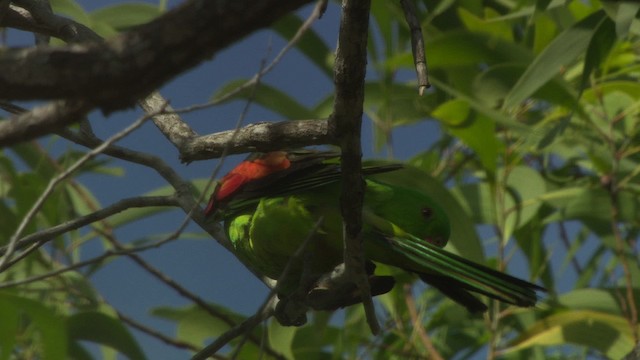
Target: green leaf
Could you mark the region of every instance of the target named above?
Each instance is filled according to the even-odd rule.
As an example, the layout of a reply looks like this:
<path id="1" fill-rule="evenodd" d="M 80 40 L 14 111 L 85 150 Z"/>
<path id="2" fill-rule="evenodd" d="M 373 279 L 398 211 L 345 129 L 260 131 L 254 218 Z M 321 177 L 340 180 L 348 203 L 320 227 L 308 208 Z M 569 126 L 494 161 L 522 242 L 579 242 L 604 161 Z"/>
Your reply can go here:
<path id="1" fill-rule="evenodd" d="M 420 121 L 424 121 L 435 107 L 436 101 L 435 96 L 428 94 L 419 97 L 415 85 L 393 83 L 391 84 L 382 84 L 378 82 L 367 82 L 365 85 L 365 90 L 364 111 L 375 121 L 383 121 L 387 123 L 391 123 L 393 127 L 412 124 Z"/>
<path id="2" fill-rule="evenodd" d="M 268 325 L 269 343 L 271 347 L 278 350 L 285 358 L 290 359 L 294 359 L 295 357 L 293 352 L 292 347 L 293 340 L 297 332 L 298 328 L 289 326 L 285 327 L 281 325 L 276 321 L 270 321 Z"/>
<path id="3" fill-rule="evenodd" d="M 584 66 L 581 83 L 581 90 L 587 86 L 591 73 L 595 71 L 604 61 L 610 52 L 616 42 L 615 25 L 610 19 L 605 17 L 598 25 L 589 43 L 586 53 Z"/>
<path id="4" fill-rule="evenodd" d="M 458 7 L 458 13 L 460 18 L 467 28 L 473 32 L 484 32 L 501 39 L 511 42 L 513 41 L 512 29 L 509 23 L 505 21 L 489 21 L 494 18 L 498 18 L 498 14 L 496 10 L 488 7 L 484 9 L 485 15 L 484 19 L 480 18 L 463 7 Z"/>
<path id="5" fill-rule="evenodd" d="M 610 358 L 623 358 L 634 346 L 633 336 L 627 319 L 623 317 L 595 311 L 585 310 L 568 310 L 544 318 L 528 329 L 521 335 L 516 338 L 504 352 L 508 353 L 524 349 L 533 346 L 561 345 L 571 343 L 580 345 L 597 350 Z"/>
<path id="6" fill-rule="evenodd" d="M 198 306 L 188 306 L 180 308 L 170 307 L 158 307 L 151 310 L 152 315 L 175 322 L 177 325 L 177 338 L 199 347 L 204 345 L 207 339 L 218 337 L 240 322 L 244 321 L 246 317 L 232 312 L 226 308 L 213 304 L 208 304 L 227 319 L 233 322 L 232 324 L 223 319 L 213 316 Z"/>
<path id="7" fill-rule="evenodd" d="M 66 15 L 72 18 L 78 22 L 88 26 L 92 22 L 88 15 L 80 5 L 76 1 L 72 0 L 52 0 L 51 5 L 54 13 Z"/>
<path id="8" fill-rule="evenodd" d="M 485 64 L 490 66 L 495 64 L 512 62 L 521 63 L 529 63 L 533 57 L 529 50 L 517 44 L 500 39 L 485 33 L 476 33 L 460 30 L 453 30 L 436 35 L 432 38 L 428 37 L 425 44 L 427 51 L 428 63 L 430 71 L 441 69 L 456 71 L 469 67 L 476 69 L 478 64 Z M 386 60 L 385 66 L 391 69 L 401 67 L 414 69 L 412 54 L 407 52 L 397 54 Z"/>
<path id="9" fill-rule="evenodd" d="M 465 184 L 452 188 L 453 194 L 477 223 L 496 224 L 504 223 L 504 239 L 508 239 L 514 230 L 524 225 L 534 217 L 542 203 L 539 199 L 544 195 L 546 187 L 544 181 L 538 172 L 525 166 L 517 166 L 510 169 L 505 183 L 506 187 L 500 191 L 505 191 L 500 197 L 496 197 L 489 184 L 485 182 Z M 499 169 L 496 178 L 501 179 L 504 175 L 505 169 Z M 501 197 L 503 202 L 499 208 L 497 202 Z M 497 221 L 500 215 L 502 221 Z M 501 209 L 503 213 L 497 213 Z"/>
<path id="10" fill-rule="evenodd" d="M 537 56 L 522 75 L 507 96 L 502 108 L 505 109 L 513 108 L 530 96 L 538 89 L 552 78 L 561 72 L 563 68 L 572 64 L 576 58 L 585 52 L 594 33 L 594 29 L 602 20 L 604 16 L 603 11 L 599 11 L 590 15 L 562 33 Z"/>
<path id="11" fill-rule="evenodd" d="M 508 239 L 514 230 L 529 222 L 537 213 L 542 203 L 538 199 L 546 192 L 546 185 L 539 172 L 527 166 L 517 166 L 509 170 L 506 183 L 508 192 L 513 196 L 505 196 L 504 208 L 507 214 L 505 221 L 504 238 Z M 500 178 L 501 174 L 497 176 Z"/>
<path id="12" fill-rule="evenodd" d="M 473 93 L 488 106 L 493 107 L 499 107 L 516 83 L 525 70 L 524 64 L 516 64 L 510 63 L 496 65 L 479 74 L 473 81 Z M 551 104 L 555 104 L 563 106 L 569 109 L 577 109 L 582 114 L 582 109 L 577 99 L 577 95 L 567 82 L 560 78 L 555 77 L 535 91 L 532 95 L 533 98 L 543 100 Z"/>
<path id="13" fill-rule="evenodd" d="M 305 359 L 314 360 L 333 359 L 332 354 L 329 348 L 339 341 L 341 331 L 337 328 L 329 326 L 325 323 L 318 323 L 314 322 L 312 325 L 299 328 L 294 332 L 293 341 L 291 345 L 295 359 Z M 316 318 L 322 314 L 317 313 L 312 315 Z"/>
<path id="14" fill-rule="evenodd" d="M 65 330 L 64 319 L 53 309 L 31 299 L 14 295 L 7 292 L 0 292 L 0 302 L 5 302 L 11 304 L 7 307 L 12 308 L 17 312 L 24 314 L 28 320 L 31 327 L 40 334 L 38 342 L 41 344 L 41 358 L 46 359 L 63 359 L 67 358 L 67 333 Z M 9 322 L 12 316 L 8 316 Z"/>
<path id="15" fill-rule="evenodd" d="M 580 220 L 597 234 L 601 235 L 610 233 L 612 208 L 610 195 L 602 188 L 585 188 L 570 190 L 574 192 L 572 197 L 562 197 L 551 199 L 547 202 L 555 207 L 559 210 L 545 219 L 546 222 L 550 222 L 562 220 Z M 637 215 L 640 211 L 640 201 L 637 196 L 630 192 L 622 190 L 618 193 L 617 202 L 620 221 L 632 221 L 637 218 Z"/>
<path id="16" fill-rule="evenodd" d="M 559 304 L 571 309 L 591 310 L 615 315 L 619 315 L 623 313 L 623 305 L 620 304 L 620 294 L 625 293 L 627 288 L 614 288 L 610 289 L 600 288 L 585 288 L 581 289 L 577 289 L 561 295 L 558 299 Z M 640 289 L 633 289 L 634 297 L 636 302 L 636 306 L 640 306 Z"/>
<path id="17" fill-rule="evenodd" d="M 440 89 L 448 93 L 453 96 L 465 101 L 474 109 L 480 113 L 492 119 L 497 123 L 520 133 L 525 133 L 530 134 L 535 131 L 526 125 L 513 120 L 510 116 L 500 111 L 495 110 L 472 96 L 465 94 L 449 86 L 444 82 L 441 81 L 434 77 L 431 77 L 431 82 Z"/>
<path id="18" fill-rule="evenodd" d="M 117 319 L 102 312 L 92 311 L 76 313 L 67 319 L 67 327 L 69 332 L 70 340 L 86 340 L 110 347 L 118 351 L 132 360 L 145 359 L 145 355 L 126 327 Z"/>
<path id="19" fill-rule="evenodd" d="M 552 0 L 537 0 L 536 3 L 535 8 L 536 6 L 536 11 L 540 11 L 541 12 L 546 10 L 549 5 L 551 1 Z"/>
<path id="20" fill-rule="evenodd" d="M 13 353 L 14 345 L 18 336 L 20 320 L 19 313 L 19 309 L 6 299 L 2 298 L 0 294 L 0 319 L 3 319 L 0 322 L 0 360 L 8 360 Z"/>
<path id="21" fill-rule="evenodd" d="M 133 26 L 146 23 L 161 15 L 161 11 L 157 5 L 153 5 L 146 3 L 141 3 L 129 2 L 129 3 L 107 6 L 93 12 L 90 15 L 93 22 L 97 23 L 101 22 L 111 27 L 116 30 L 124 30 Z"/>
<path id="22" fill-rule="evenodd" d="M 613 2 L 615 1 L 605 1 L 601 3 L 603 8 L 607 13 L 607 14 L 615 23 L 615 31 L 619 38 L 626 38 L 637 15 L 640 8 L 640 4 L 635 2 L 627 1 Z"/>
<path id="23" fill-rule="evenodd" d="M 447 125 L 447 131 L 458 138 L 477 153 L 485 169 L 490 173 L 495 173 L 497 165 L 498 153 L 502 147 L 502 143 L 495 137 L 495 123 L 490 119 L 481 115 L 473 116 L 470 112 L 469 105 L 464 101 L 459 99 L 455 99 L 444 103 L 432 112 L 432 116 Z"/>

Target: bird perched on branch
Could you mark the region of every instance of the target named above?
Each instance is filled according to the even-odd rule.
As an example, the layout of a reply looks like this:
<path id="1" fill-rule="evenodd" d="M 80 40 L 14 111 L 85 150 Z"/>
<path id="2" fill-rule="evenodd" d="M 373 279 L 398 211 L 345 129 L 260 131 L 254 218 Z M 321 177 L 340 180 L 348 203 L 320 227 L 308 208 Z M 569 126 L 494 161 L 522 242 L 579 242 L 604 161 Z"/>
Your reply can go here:
<path id="1" fill-rule="evenodd" d="M 205 215 L 223 221 L 228 235 L 237 256 L 258 273 L 272 279 L 280 279 L 277 289 L 280 298 L 285 298 L 296 291 L 302 290 L 312 308 L 329 310 L 360 302 L 360 297 L 352 283 L 346 294 L 314 298 L 323 287 L 322 282 L 336 272 L 343 262 L 343 227 L 339 199 L 341 188 L 341 172 L 338 153 L 333 152 L 275 151 L 255 154 L 239 164 L 219 181 L 205 210 Z M 389 184 L 375 179 L 375 174 L 386 172 L 401 177 L 406 175 L 401 164 L 375 165 L 364 162 L 362 172 L 366 185 L 362 217 L 362 239 L 372 294 L 377 295 L 390 291 L 394 284 L 393 277 L 374 275 L 375 263 L 385 264 L 417 274 L 420 278 L 472 312 L 484 312 L 488 307 L 471 293 L 478 293 L 509 304 L 526 307 L 535 305 L 537 298 L 536 291 L 545 291 L 542 287 L 473 262 L 444 250 L 450 234 L 450 222 L 442 208 L 425 194 L 417 190 Z M 301 256 L 294 256 L 308 238 L 308 245 Z M 288 263 L 289 271 L 282 277 Z"/>

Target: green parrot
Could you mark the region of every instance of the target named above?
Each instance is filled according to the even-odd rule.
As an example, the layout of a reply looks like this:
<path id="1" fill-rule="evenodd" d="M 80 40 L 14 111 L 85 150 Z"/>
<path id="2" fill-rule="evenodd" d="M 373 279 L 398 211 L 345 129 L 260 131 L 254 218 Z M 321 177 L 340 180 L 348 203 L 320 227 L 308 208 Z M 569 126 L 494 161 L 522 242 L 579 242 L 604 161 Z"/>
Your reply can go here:
<path id="1" fill-rule="evenodd" d="M 316 294 L 321 282 L 337 270 L 343 261 L 343 228 L 339 199 L 341 189 L 339 155 L 334 152 L 295 152 L 275 151 L 252 155 L 223 177 L 216 187 L 205 210 L 205 215 L 224 222 L 225 229 L 238 257 L 260 274 L 272 279 L 279 279 L 287 265 L 301 246 L 311 236 L 308 247 L 303 256 L 292 261 L 288 275 L 278 283 L 278 295 L 282 300 L 303 286 L 308 295 Z M 509 304 L 526 307 L 534 306 L 537 300 L 536 291 L 546 291 L 542 287 L 473 262 L 444 250 L 450 234 L 450 222 L 442 208 L 422 192 L 376 180 L 373 175 L 387 171 L 403 177 L 403 164 L 369 165 L 365 162 L 362 172 L 366 185 L 362 215 L 362 237 L 372 295 L 378 295 L 390 291 L 394 284 L 393 277 L 374 275 L 375 263 L 390 265 L 418 275 L 421 279 L 473 313 L 486 311 L 488 307 L 471 293 L 478 293 Z M 360 297 L 353 285 L 351 293 L 333 300 L 324 300 L 316 309 L 329 310 L 360 302 Z"/>

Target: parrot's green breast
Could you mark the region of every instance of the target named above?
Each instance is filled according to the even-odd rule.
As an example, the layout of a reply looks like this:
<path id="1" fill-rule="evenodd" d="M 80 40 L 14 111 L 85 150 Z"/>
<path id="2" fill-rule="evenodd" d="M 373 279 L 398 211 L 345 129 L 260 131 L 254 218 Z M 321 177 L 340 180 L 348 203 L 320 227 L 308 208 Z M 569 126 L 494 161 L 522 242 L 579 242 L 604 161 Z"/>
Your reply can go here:
<path id="1" fill-rule="evenodd" d="M 254 213 L 237 216 L 228 223 L 228 233 L 238 256 L 242 258 L 258 272 L 272 279 L 278 279 L 289 262 L 291 263 L 287 278 L 280 285 L 280 292 L 287 293 L 297 288 L 303 270 L 311 272 L 311 276 L 319 276 L 331 270 L 342 261 L 341 243 L 336 241 L 335 236 L 328 236 L 327 230 L 335 227 L 336 222 L 340 220 L 325 207 L 314 206 L 304 195 L 261 199 Z M 298 250 L 307 240 L 307 251 L 299 254 L 298 258 L 291 259 Z M 321 215 L 325 211 L 327 216 Z M 322 221 L 317 223 L 322 216 Z"/>

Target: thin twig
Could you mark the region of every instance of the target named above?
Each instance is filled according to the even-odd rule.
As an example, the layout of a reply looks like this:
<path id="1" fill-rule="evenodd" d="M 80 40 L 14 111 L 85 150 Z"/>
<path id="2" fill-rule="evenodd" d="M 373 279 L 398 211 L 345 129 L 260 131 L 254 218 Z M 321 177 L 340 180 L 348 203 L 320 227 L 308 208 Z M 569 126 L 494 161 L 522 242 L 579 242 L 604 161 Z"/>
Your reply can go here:
<path id="1" fill-rule="evenodd" d="M 564 246 L 566 251 L 568 251 L 571 249 L 571 245 L 564 221 L 558 222 L 559 236 Z M 580 265 L 576 256 L 571 257 L 571 263 L 574 270 L 578 276 L 582 273 L 582 269 Z"/>
<path id="2" fill-rule="evenodd" d="M 211 306 L 205 301 L 195 294 L 188 290 L 171 278 L 144 260 L 136 254 L 128 252 L 123 253 L 132 260 L 139 266 L 166 285 L 174 290 L 183 297 L 189 300 L 208 313 L 213 317 L 221 320 L 230 326 L 235 326 L 235 321 L 225 314 L 219 311 L 215 308 Z M 117 251 L 122 251 L 126 248 L 112 237 L 108 236 L 106 238 Z M 268 354 L 275 357 L 279 357 L 279 354 L 269 347 L 264 348 Z M 184 230 L 180 228 L 165 240 L 175 238 Z M 253 336 L 249 336 L 249 339 L 256 344 L 260 344 L 260 340 Z"/>
<path id="3" fill-rule="evenodd" d="M 89 265 L 98 264 L 110 257 L 115 256 L 119 256 L 133 253 L 140 252 L 159 247 L 174 239 L 170 238 L 166 238 L 160 241 L 146 245 L 132 248 L 124 248 L 121 250 L 108 250 L 98 256 L 66 266 L 50 272 L 18 280 L 5 282 L 0 284 L 0 289 L 4 288 L 8 288 L 35 282 L 59 275 L 66 272 L 75 270 Z M 32 252 L 31 247 L 19 255 Z M 40 243 L 36 243 L 31 246 L 34 247 L 40 246 Z M 15 258 L 11 263 L 12 264 L 15 262 Z"/>
<path id="4" fill-rule="evenodd" d="M 55 186 L 81 167 L 85 163 L 104 151 L 109 146 L 127 135 L 141 126 L 153 113 L 142 117 L 121 131 L 111 137 L 97 147 L 85 154 L 73 164 L 65 171 L 52 179 L 50 181 L 45 189 L 24 217 L 9 241 L 6 252 L 0 260 L 0 272 L 6 270 L 5 266 L 13 254 L 17 241 L 26 227 L 33 219 L 44 203 L 54 190 Z"/>
<path id="5" fill-rule="evenodd" d="M 300 27 L 295 34 L 281 50 L 272 61 L 270 64 L 264 67 L 249 80 L 227 93 L 212 100 L 207 106 L 216 105 L 228 100 L 232 97 L 258 83 L 261 77 L 263 77 L 275 67 L 289 50 L 294 47 L 315 21 L 321 17 L 326 8 L 328 0 L 319 0 L 309 16 Z"/>
<path id="6" fill-rule="evenodd" d="M 19 250 L 36 243 L 44 244 L 52 239 L 69 231 L 77 229 L 103 219 L 131 208 L 161 206 L 178 206 L 176 196 L 142 197 L 127 198 L 111 205 L 84 216 L 79 217 L 61 224 L 39 231 L 19 239 L 16 243 L 15 250 Z M 7 246 L 0 247 L 0 255 L 4 255 L 7 250 Z"/>
<path id="7" fill-rule="evenodd" d="M 610 173 L 601 177 L 601 185 L 608 193 L 611 206 L 611 219 L 610 223 L 613 236 L 615 240 L 615 253 L 619 260 L 623 271 L 626 290 L 626 310 L 627 320 L 635 343 L 640 342 L 640 335 L 638 331 L 638 311 L 636 305 L 633 280 L 627 259 L 626 245 L 619 228 L 620 218 L 620 205 L 618 199 L 621 189 L 617 175 L 619 172 L 621 156 L 616 144 L 615 125 L 620 118 L 607 118 L 606 111 L 603 111 L 604 120 L 609 124 L 608 130 L 608 134 L 602 130 L 603 139 L 607 142 L 610 152 L 611 158 L 613 159 Z M 607 108 L 601 93 L 599 93 L 598 100 L 603 110 Z M 600 127 L 594 126 L 595 130 Z"/>
<path id="8" fill-rule="evenodd" d="M 416 310 L 416 304 L 412 294 L 411 293 L 411 285 L 407 284 L 404 287 L 404 294 L 405 300 L 413 326 L 413 329 L 417 332 L 422 343 L 425 348 L 429 354 L 429 359 L 436 360 L 443 360 L 443 358 L 437 350 L 423 326 Z"/>
<path id="9" fill-rule="evenodd" d="M 418 81 L 419 95 L 422 96 L 425 90 L 431 86 L 428 77 L 428 70 L 426 58 L 424 41 L 421 27 L 416 15 L 417 11 L 413 3 L 413 0 L 399 0 L 404 12 L 405 18 L 410 29 L 412 50 L 417 77 Z"/>
<path id="10" fill-rule="evenodd" d="M 241 335 L 246 334 L 267 318 L 271 316 L 272 312 L 271 307 L 265 307 L 263 312 L 260 312 L 248 318 L 244 321 L 233 328 L 229 330 L 219 337 L 212 343 L 201 350 L 192 357 L 191 360 L 204 360 L 214 355 L 219 350 L 235 338 Z M 281 355 L 279 358 L 284 359 Z"/>
<path id="11" fill-rule="evenodd" d="M 158 331 L 147 326 L 125 315 L 121 312 L 116 310 L 116 313 L 119 319 L 130 326 L 148 335 L 176 348 L 185 349 L 193 351 L 197 351 L 197 347 L 190 343 L 183 341 L 171 338 L 163 334 Z"/>

